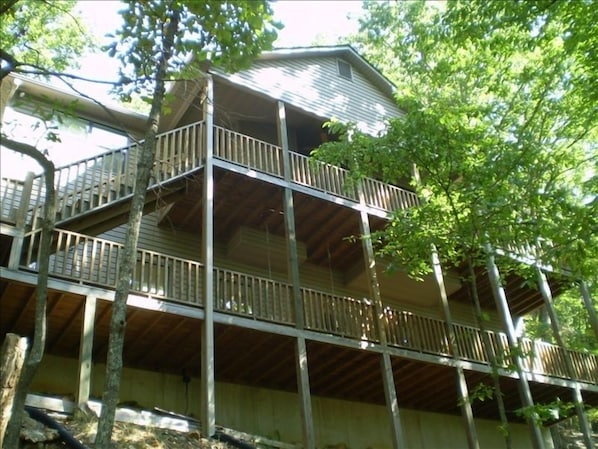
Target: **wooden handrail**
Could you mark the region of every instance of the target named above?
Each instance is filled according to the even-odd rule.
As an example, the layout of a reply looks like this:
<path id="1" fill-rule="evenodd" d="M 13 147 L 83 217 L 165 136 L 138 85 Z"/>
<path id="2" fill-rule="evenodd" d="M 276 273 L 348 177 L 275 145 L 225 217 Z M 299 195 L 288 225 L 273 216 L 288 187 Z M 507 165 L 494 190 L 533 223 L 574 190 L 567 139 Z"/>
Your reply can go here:
<path id="1" fill-rule="evenodd" d="M 137 152 L 142 142 L 79 160 L 56 169 L 55 174 L 57 193 L 57 210 L 59 222 L 131 195 L 133 187 Z M 175 177 L 182 175 L 200 167 L 203 157 L 203 122 L 198 122 L 160 134 L 156 137 L 157 145 L 153 175 L 150 188 Z M 27 224 L 35 230 L 38 226 L 45 194 L 44 175 L 40 174 L 33 179 L 31 198 L 28 207 Z M 15 188 L 18 181 L 3 179 L 2 188 L 3 201 L 2 218 L 9 219 L 12 213 L 12 204 L 21 200 Z M 13 198 L 4 197 L 12 192 Z M 8 205 L 4 206 L 5 199 Z"/>
<path id="2" fill-rule="evenodd" d="M 283 160 L 281 147 L 249 136 L 229 130 L 219 126 L 214 126 L 214 153 L 216 157 L 226 160 L 251 169 L 279 177 L 283 177 Z"/>
<path id="3" fill-rule="evenodd" d="M 0 199 L 1 215 L 2 219 L 11 222 L 15 222 L 16 220 L 17 213 L 22 202 L 22 193 L 25 185 L 24 181 L 12 179 L 3 176 L 0 180 Z"/>
<path id="4" fill-rule="evenodd" d="M 214 306 L 217 311 L 285 325 L 295 325 L 292 289 L 290 284 L 231 270 L 214 268 L 215 299 Z M 50 275 L 79 282 L 111 288 L 115 288 L 118 258 L 122 245 L 114 242 L 64 230 L 56 230 L 50 266 Z M 202 306 L 202 284 L 204 266 L 201 262 L 184 259 L 157 252 L 139 249 L 131 287 L 135 293 L 196 306 Z M 379 342 L 375 311 L 369 300 L 336 295 L 307 288 L 300 288 L 306 329 L 360 341 Z M 443 356 L 451 356 L 446 323 L 439 319 L 427 317 L 403 310 L 386 307 L 383 312 L 383 327 L 388 345 L 415 351 Z M 521 338 L 518 350 L 523 357 L 525 369 L 533 373 L 568 378 L 564 357 L 566 352 L 570 354 L 577 380 L 598 383 L 598 359 L 596 355 L 567 350 L 549 343 Z M 460 359 L 486 364 L 490 364 L 482 338 L 482 331 L 472 326 L 454 324 Z M 486 331 L 493 355 L 499 367 L 509 369 L 511 353 L 505 333 Z M 22 268 L 37 271 L 39 232 L 27 233 Z"/>
<path id="5" fill-rule="evenodd" d="M 101 207 L 129 196 L 133 188 L 136 157 L 140 143 L 79 160 L 56 169 L 57 200 L 58 222 Z M 197 122 L 158 135 L 152 184 L 152 188 L 168 180 L 186 173 L 200 166 L 205 152 L 203 122 Z M 220 127 L 214 126 L 214 149 L 216 157 L 264 173 L 282 178 L 284 173 L 282 147 Z M 291 152 L 291 181 L 329 194 L 357 202 L 358 196 L 355 186 L 349 179 L 349 172 L 339 167 L 314 160 L 300 154 Z M 367 205 L 390 212 L 396 209 L 403 209 L 417 205 L 417 197 L 413 192 L 366 177 L 362 182 L 365 201 Z M 38 228 L 44 194 L 43 173 L 33 179 L 30 203 L 26 205 L 27 223 L 32 230 Z M 19 181 L 2 178 L 2 220 L 13 221 L 15 207 L 20 207 Z"/>
<path id="6" fill-rule="evenodd" d="M 349 180 L 349 171 L 333 165 L 318 161 L 297 153 L 291 152 L 290 157 L 292 181 L 298 184 L 304 185 L 333 195 L 349 199 L 354 201 L 358 201 L 358 196 L 354 185 Z"/>
<path id="7" fill-rule="evenodd" d="M 416 193 L 405 189 L 370 178 L 364 178 L 362 185 L 366 204 L 383 210 L 388 211 L 407 209 L 418 205 L 418 198 Z"/>

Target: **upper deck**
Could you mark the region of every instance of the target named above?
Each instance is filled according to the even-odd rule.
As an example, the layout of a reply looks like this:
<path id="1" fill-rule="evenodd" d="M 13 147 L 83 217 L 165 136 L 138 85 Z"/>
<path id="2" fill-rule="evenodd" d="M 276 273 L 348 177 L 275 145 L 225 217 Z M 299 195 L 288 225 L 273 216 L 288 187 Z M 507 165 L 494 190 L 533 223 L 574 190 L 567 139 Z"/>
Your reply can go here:
<path id="1" fill-rule="evenodd" d="M 367 207 L 374 213 L 387 217 L 393 210 L 408 208 L 417 205 L 417 198 L 414 192 L 367 177 L 359 186 L 349 178 L 349 171 L 333 165 L 310 160 L 307 156 L 290 151 L 290 180 L 284 179 L 283 154 L 281 147 L 214 125 L 213 134 L 214 164 L 239 173 L 279 185 L 288 185 L 295 190 L 349 207 Z M 56 169 L 55 175 L 58 201 L 57 209 L 58 213 L 57 223 L 62 224 L 107 208 L 131 198 L 134 179 L 133 175 L 138 144 L 84 159 Z M 206 152 L 205 126 L 202 121 L 158 135 L 154 169 L 150 189 L 159 189 L 186 177 L 202 168 Z M 18 224 L 32 230 L 38 227 L 45 191 L 43 175 L 37 175 L 26 181 L 1 178 L 1 220 L 6 223 Z"/>

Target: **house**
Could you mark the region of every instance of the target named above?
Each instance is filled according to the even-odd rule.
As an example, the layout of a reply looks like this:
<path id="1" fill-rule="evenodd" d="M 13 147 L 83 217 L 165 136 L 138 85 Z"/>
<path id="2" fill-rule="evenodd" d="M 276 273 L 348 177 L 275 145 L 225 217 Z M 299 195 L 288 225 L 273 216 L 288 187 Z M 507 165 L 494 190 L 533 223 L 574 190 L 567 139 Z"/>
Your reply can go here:
<path id="1" fill-rule="evenodd" d="M 419 283 L 400 273 L 387 274 L 368 241 L 348 238 L 384 228 L 393 209 L 417 207 L 417 198 L 407 185 L 392 185 L 368 178 L 355 187 L 344 168 L 310 161 L 309 152 L 327 138 L 321 125 L 332 118 L 353 123 L 371 134 L 383 131 L 384 119 L 402 114 L 392 101 L 393 85 L 349 46 L 282 49 L 263 54 L 249 69 L 231 75 L 212 68 L 205 79 L 177 83 L 172 90 L 176 99 L 162 125 L 129 297 L 121 400 L 200 417 L 204 433 L 211 434 L 216 424 L 308 448 L 342 445 L 352 448 L 486 448 L 504 445 L 495 398 L 471 402 L 459 400 L 481 384 L 493 385 L 492 373 L 497 371 L 515 448 L 552 447 L 548 428 L 528 422 L 515 410 L 560 399 L 598 406 L 598 357 L 519 337 L 519 351 L 514 351 L 514 321 L 544 304 L 542 292 L 523 285 L 517 277 L 506 273 L 502 301 L 494 302 L 492 278 L 481 271 L 478 279 L 483 310 L 490 320 L 481 329 L 457 271 L 444 275 L 442 291 L 433 276 Z M 87 100 L 35 81 L 19 79 L 9 93 L 15 113 L 30 115 L 49 100 L 76 105 L 77 117 L 71 119 L 77 137 L 57 145 L 56 151 L 81 151 L 94 142 L 121 142 L 120 146 L 61 166 L 56 171 L 59 201 L 49 285 L 47 354 L 32 387 L 34 391 L 74 396 L 79 403 L 101 395 L 118 254 L 122 250 L 137 146 L 130 138 L 142 136 L 144 118 L 115 108 L 104 109 Z M 0 333 L 32 334 L 43 181 L 39 174 L 21 179 L 1 178 Z M 558 285 L 547 271 L 548 283 L 558 294 Z"/>

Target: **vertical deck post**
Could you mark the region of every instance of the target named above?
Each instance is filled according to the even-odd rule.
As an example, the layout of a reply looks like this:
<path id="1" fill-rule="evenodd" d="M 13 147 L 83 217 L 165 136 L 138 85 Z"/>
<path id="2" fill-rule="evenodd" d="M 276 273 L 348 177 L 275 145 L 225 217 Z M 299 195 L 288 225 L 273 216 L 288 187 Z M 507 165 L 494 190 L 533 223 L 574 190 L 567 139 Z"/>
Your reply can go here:
<path id="1" fill-rule="evenodd" d="M 452 317 L 450 310 L 441 264 L 437 249 L 433 244 L 431 247 L 431 259 L 435 280 L 438 287 L 443 314 L 447 325 L 448 338 L 449 347 L 454 360 L 458 360 L 460 356 L 459 348 L 457 342 Z M 469 449 L 479 449 L 479 445 L 472 407 L 469 398 L 468 387 L 463 368 L 459 364 L 456 369 L 457 381 L 457 386 L 461 404 L 460 404 L 462 416 L 465 422 L 468 445 Z M 415 181 L 419 184 L 421 180 L 419 171 L 417 165 L 413 164 L 411 172 Z"/>
<path id="2" fill-rule="evenodd" d="M 454 359 L 458 360 L 460 355 L 455 333 L 446 290 L 441 264 L 436 247 L 432 244 L 431 251 L 431 256 L 434 275 L 438 288 L 449 339 L 449 347 Z M 468 388 L 463 368 L 459 365 L 456 369 L 457 379 L 457 386 L 460 397 L 460 403 L 462 415 L 465 422 L 468 444 L 469 449 L 479 449 L 479 444 L 477 434 L 477 430 L 474 422 L 472 406 L 469 397 Z"/>
<path id="3" fill-rule="evenodd" d="M 15 222 L 15 226 L 17 230 L 17 235 L 14 236 L 9 255 L 8 268 L 12 270 L 16 270 L 19 268 L 22 249 L 23 247 L 25 231 L 25 227 L 27 218 L 27 213 L 31 199 L 33 186 L 34 172 L 28 172 L 25 179 L 19 205 L 16 211 Z"/>
<path id="4" fill-rule="evenodd" d="M 288 273 L 292 288 L 295 320 L 297 328 L 303 330 L 305 325 L 302 298 L 300 287 L 300 281 L 294 212 L 293 194 L 288 185 L 291 180 L 291 166 L 288 141 L 285 104 L 279 100 L 277 104 L 277 120 L 278 142 L 282 149 L 284 178 L 287 183 L 284 189 L 284 214 L 288 255 Z M 300 397 L 303 433 L 303 448 L 308 449 L 315 449 L 315 436 L 309 379 L 309 375 L 306 342 L 304 336 L 297 336 L 295 343 L 295 356 L 298 391 Z"/>
<path id="5" fill-rule="evenodd" d="M 78 374 L 76 403 L 80 405 L 87 403 L 89 399 L 91 387 L 92 356 L 95 318 L 97 298 L 91 294 L 85 297 L 80 343 Z"/>
<path id="6" fill-rule="evenodd" d="M 203 105 L 203 109 L 205 125 L 205 149 L 204 176 L 203 180 L 202 255 L 204 266 L 204 276 L 202 284 L 204 319 L 202 327 L 201 354 L 201 429 L 203 436 L 210 437 L 215 434 L 215 387 L 214 364 L 214 333 L 213 300 L 214 289 L 213 278 L 214 266 L 213 255 L 213 235 L 214 225 L 213 221 L 214 193 L 213 160 L 214 149 L 213 144 L 213 79 L 207 74 L 206 81 L 206 94 Z"/>
<path id="7" fill-rule="evenodd" d="M 586 282 L 581 279 L 580 284 L 581 293 L 584 305 L 589 317 L 590 322 L 596 338 L 598 339 L 598 315 L 594 307 L 590 292 Z"/>
<path id="8" fill-rule="evenodd" d="M 376 315 L 376 324 L 380 343 L 383 347 L 387 346 L 386 328 L 383 324 L 384 313 L 379 283 L 377 276 L 374 252 L 372 242 L 370 237 L 371 233 L 363 188 L 361 184 L 358 187 L 358 192 L 361 205 L 360 210 L 360 232 L 362 236 L 362 246 L 366 267 L 366 275 L 368 279 L 370 294 L 373 301 Z M 386 404 L 391 426 L 391 436 L 394 449 L 400 449 L 405 447 L 403 431 L 400 420 L 400 414 L 391 360 L 388 352 L 384 351 L 381 357 L 381 367 Z"/>
<path id="9" fill-rule="evenodd" d="M 565 349 L 565 345 L 560 330 L 561 329 L 558 317 L 554 308 L 553 297 L 546 275 L 539 267 L 536 267 L 537 275 L 539 284 L 539 288 L 543 298 L 550 319 L 552 331 L 557 343 L 561 348 L 563 352 L 567 373 L 574 385 L 572 390 L 576 412 L 578 417 L 585 445 L 588 449 L 592 449 L 595 447 L 593 443 L 591 431 L 583 405 L 583 400 L 580 387 L 575 378 L 575 372 L 573 363 L 570 357 L 570 353 Z"/>
<path id="10" fill-rule="evenodd" d="M 519 345 L 505 292 L 501 284 L 499 271 L 490 245 L 485 245 L 486 255 L 486 265 L 493 293 L 507 336 L 511 350 Z M 522 366 L 521 357 L 516 351 L 511 351 L 511 355 L 515 369 L 519 378 L 519 391 L 523 407 L 530 411 L 530 415 L 527 416 L 527 421 L 531 434 L 533 449 L 544 449 L 544 441 L 543 436 L 535 415 L 533 399 L 527 378 Z"/>

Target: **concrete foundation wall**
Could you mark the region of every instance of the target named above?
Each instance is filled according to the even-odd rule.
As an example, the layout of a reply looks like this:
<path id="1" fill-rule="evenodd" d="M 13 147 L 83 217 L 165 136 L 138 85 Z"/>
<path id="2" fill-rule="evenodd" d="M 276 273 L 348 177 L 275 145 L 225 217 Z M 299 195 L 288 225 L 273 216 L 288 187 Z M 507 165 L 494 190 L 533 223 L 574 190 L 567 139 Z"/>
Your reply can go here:
<path id="1" fill-rule="evenodd" d="M 216 421 L 218 425 L 290 443 L 301 443 L 301 420 L 298 394 L 223 383 L 216 383 Z M 313 397 L 312 401 L 317 447 L 322 448 L 344 445 L 350 449 L 392 449 L 389 422 L 385 407 L 361 403 L 317 397 Z M 188 386 L 188 395 L 181 376 L 130 369 L 124 369 L 120 398 L 122 402 L 134 402 L 145 408 L 159 407 L 164 409 L 197 417 L 200 409 L 200 383 L 198 378 L 193 378 Z M 460 449 L 468 447 L 462 417 L 409 410 L 401 410 L 401 420 L 405 435 L 407 448 L 422 449 Z M 76 390 L 77 360 L 46 356 L 34 380 L 31 390 L 35 392 L 73 396 Z M 475 420 L 481 448 L 488 449 L 506 447 L 498 430 L 498 422 L 483 420 Z M 512 425 L 513 449 L 527 449 L 531 447 L 527 425 Z M 92 378 L 92 397 L 100 398 L 103 386 L 104 365 L 94 364 Z M 547 429 L 545 435 L 547 449 L 554 448 Z"/>

